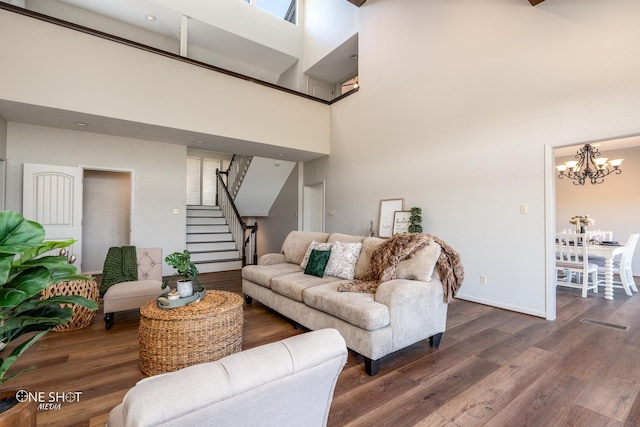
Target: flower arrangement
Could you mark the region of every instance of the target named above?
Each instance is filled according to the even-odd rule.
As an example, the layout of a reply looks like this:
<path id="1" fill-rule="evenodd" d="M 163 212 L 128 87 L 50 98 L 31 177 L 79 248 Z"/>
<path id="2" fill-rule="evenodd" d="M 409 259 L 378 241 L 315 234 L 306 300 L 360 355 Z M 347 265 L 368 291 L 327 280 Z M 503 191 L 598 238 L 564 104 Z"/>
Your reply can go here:
<path id="1" fill-rule="evenodd" d="M 570 223 L 575 225 L 584 227 L 591 226 L 595 224 L 595 220 L 592 218 L 587 214 L 587 215 L 574 216 L 570 219 Z"/>

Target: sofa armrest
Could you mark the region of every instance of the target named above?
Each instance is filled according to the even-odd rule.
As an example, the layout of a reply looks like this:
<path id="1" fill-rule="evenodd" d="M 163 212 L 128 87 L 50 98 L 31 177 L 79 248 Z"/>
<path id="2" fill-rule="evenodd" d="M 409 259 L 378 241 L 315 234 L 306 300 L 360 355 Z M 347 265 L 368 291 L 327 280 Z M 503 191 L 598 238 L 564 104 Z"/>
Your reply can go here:
<path id="1" fill-rule="evenodd" d="M 265 254 L 259 257 L 258 261 L 258 265 L 271 265 L 284 263 L 286 262 L 284 254 L 280 253 L 272 253 L 268 254 Z"/>
<path id="2" fill-rule="evenodd" d="M 426 338 L 445 331 L 446 327 L 447 304 L 443 300 L 442 282 L 434 277 L 430 282 L 402 279 L 395 279 L 382 283 L 377 289 L 375 296 L 375 301 L 386 305 L 389 310 L 390 324 L 393 330 L 393 345 L 394 351 Z"/>

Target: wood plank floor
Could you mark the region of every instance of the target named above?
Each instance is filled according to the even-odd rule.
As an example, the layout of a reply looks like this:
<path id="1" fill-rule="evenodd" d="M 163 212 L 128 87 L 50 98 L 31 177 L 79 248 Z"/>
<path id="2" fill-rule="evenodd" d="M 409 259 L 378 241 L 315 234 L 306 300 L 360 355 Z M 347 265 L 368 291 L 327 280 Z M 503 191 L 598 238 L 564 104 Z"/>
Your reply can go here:
<path id="1" fill-rule="evenodd" d="M 378 376 L 368 377 L 357 355 L 351 353 L 337 384 L 328 426 L 634 426 L 640 424 L 640 295 L 629 297 L 616 288 L 614 301 L 604 301 L 603 293 L 583 299 L 575 289 L 557 290 L 558 319 L 554 322 L 459 300 L 452 301 L 449 308 L 448 327 L 439 349 L 431 349 L 426 340 L 383 359 Z M 76 402 L 64 402 L 59 409 L 38 411 L 38 426 L 103 426 L 109 412 L 139 379 L 137 329 L 140 314 L 132 311 L 117 314 L 113 330 L 105 331 L 102 313 L 98 313 L 91 326 L 81 330 L 49 333 L 28 351 L 15 367 L 38 366 L 5 384 L 3 389 L 23 388 L 33 392 L 81 392 Z M 244 349 L 299 334 L 288 321 L 259 303 L 245 306 Z M 202 281 L 207 288 L 240 292 L 240 272 L 201 274 Z M 629 326 L 627 330 L 583 322 L 584 318 L 619 325 Z M 167 401 L 171 400 L 171 391 L 167 389 Z"/>

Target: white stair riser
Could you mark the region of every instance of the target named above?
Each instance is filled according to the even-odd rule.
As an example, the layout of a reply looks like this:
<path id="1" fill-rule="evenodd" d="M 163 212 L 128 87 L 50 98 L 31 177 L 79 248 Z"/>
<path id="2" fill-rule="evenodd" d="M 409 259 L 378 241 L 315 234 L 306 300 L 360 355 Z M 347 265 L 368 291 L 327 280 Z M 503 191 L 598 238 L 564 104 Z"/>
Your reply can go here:
<path id="1" fill-rule="evenodd" d="M 240 258 L 240 253 L 236 250 L 229 250 L 225 251 L 217 251 L 197 253 L 191 253 L 191 260 L 194 262 L 204 261 L 219 260 L 224 260 Z"/>
<path id="2" fill-rule="evenodd" d="M 216 242 L 196 243 L 198 242 L 192 243 L 187 243 L 187 249 L 191 252 L 206 251 L 227 249 L 232 250 L 236 249 L 235 246 L 235 242 L 231 241 L 226 241 L 224 242 Z"/>
<path id="3" fill-rule="evenodd" d="M 199 272 L 201 273 L 205 273 L 222 271 L 237 270 L 242 268 L 242 261 L 227 261 L 225 262 L 208 263 L 200 264 L 196 264 Z"/>
<path id="4" fill-rule="evenodd" d="M 221 225 L 187 225 L 187 233 L 222 233 L 229 232 L 229 227 L 225 223 Z"/>
<path id="5" fill-rule="evenodd" d="M 227 241 L 232 239 L 231 233 L 208 233 L 204 234 L 199 234 L 187 235 L 187 243 L 205 242 Z"/>
<path id="6" fill-rule="evenodd" d="M 186 217 L 186 225 L 219 225 L 226 224 L 226 219 L 221 216 L 219 217 Z"/>

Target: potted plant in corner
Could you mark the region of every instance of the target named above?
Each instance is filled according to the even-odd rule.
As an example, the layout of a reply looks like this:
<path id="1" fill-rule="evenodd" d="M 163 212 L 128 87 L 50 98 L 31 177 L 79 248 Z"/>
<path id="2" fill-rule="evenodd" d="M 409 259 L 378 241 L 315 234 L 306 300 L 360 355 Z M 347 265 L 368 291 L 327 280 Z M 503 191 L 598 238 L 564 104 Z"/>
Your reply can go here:
<path id="1" fill-rule="evenodd" d="M 41 292 L 51 284 L 74 280 L 87 280 L 84 276 L 76 274 L 76 267 L 69 263 L 66 256 L 45 255 L 50 251 L 67 247 L 73 244 L 75 240 L 57 241 L 45 241 L 45 232 L 42 225 L 34 221 L 26 220 L 20 213 L 12 211 L 0 211 L 0 356 L 0 385 L 24 371 L 35 367 L 8 373 L 9 368 L 25 351 L 52 328 L 67 323 L 72 317 L 72 305 L 76 304 L 94 310 L 98 309 L 96 302 L 80 296 L 54 296 L 47 298 L 42 298 Z M 8 391 L 0 394 L 0 403 L 4 404 L 4 409 L 0 409 L 0 425 L 35 425 L 36 410 L 35 405 L 27 401 L 19 402 L 15 391 Z M 13 342 L 26 335 L 22 343 Z M 11 351 L 8 356 L 2 354 Z"/>
<path id="2" fill-rule="evenodd" d="M 200 284 L 197 278 L 198 272 L 196 265 L 190 260 L 190 253 L 187 249 L 182 252 L 175 252 L 170 254 L 165 257 L 165 262 L 176 269 L 176 272 L 169 278 L 164 280 L 163 283 L 162 288 L 166 288 L 168 284 L 174 277 L 179 276 L 182 278 L 177 281 L 177 289 L 181 299 L 193 295 L 193 284 L 201 285 Z"/>

